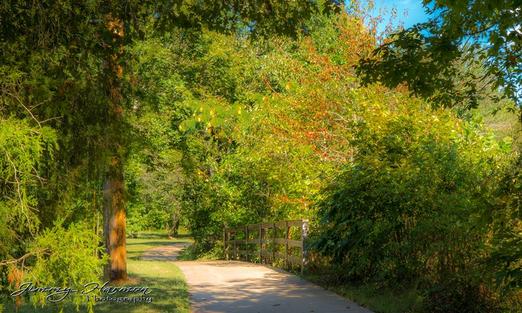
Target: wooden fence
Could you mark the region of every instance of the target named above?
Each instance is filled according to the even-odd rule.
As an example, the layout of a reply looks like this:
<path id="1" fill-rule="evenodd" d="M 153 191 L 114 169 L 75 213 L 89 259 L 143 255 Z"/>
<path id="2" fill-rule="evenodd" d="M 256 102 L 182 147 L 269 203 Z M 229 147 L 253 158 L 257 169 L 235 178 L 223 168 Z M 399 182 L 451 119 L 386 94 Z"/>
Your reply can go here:
<path id="1" fill-rule="evenodd" d="M 306 256 L 305 241 L 308 229 L 308 220 L 290 220 L 271 223 L 250 224 L 234 228 L 224 228 L 223 237 L 225 256 L 227 260 L 241 260 L 251 262 L 256 262 L 270 264 L 274 266 L 279 266 L 283 265 L 288 269 L 298 267 L 303 271 L 306 264 Z"/>

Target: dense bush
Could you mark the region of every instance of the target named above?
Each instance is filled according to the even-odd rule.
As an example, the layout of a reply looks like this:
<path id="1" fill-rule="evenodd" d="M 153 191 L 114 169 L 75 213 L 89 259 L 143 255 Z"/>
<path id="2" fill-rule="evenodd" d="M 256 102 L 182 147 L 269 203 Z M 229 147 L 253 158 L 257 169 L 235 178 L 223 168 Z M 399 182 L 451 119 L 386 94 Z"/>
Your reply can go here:
<path id="1" fill-rule="evenodd" d="M 510 143 L 499 143 L 478 124 L 457 119 L 450 111 L 429 111 L 422 102 L 406 98 L 369 95 L 370 103 L 350 124 L 354 135 L 351 141 L 356 150 L 353 162 L 346 164 L 330 186 L 324 189 L 323 198 L 318 204 L 320 222 L 316 230 L 315 247 L 345 269 L 345 278 L 352 281 L 378 282 L 385 286 L 422 286 L 436 289 L 427 289 L 426 301 L 432 313 L 436 307 L 445 312 L 457 312 L 460 308 L 467 312 L 493 312 L 492 306 L 498 308 L 496 274 L 489 259 L 494 248 L 491 244 L 496 236 L 495 228 L 499 216 L 509 211 L 505 206 L 500 206 L 496 194 L 505 174 L 511 167 Z M 447 311 L 452 307 L 457 311 Z"/>
<path id="2" fill-rule="evenodd" d="M 27 121 L 14 118 L 5 118 L 0 117 L 0 240 L 2 244 L 0 248 L 0 260 L 12 257 L 22 249 L 21 242 L 16 242 L 18 237 L 36 233 L 40 222 L 36 208 L 38 204 L 37 186 L 43 179 L 39 176 L 48 163 L 52 163 L 52 156 L 56 148 L 56 134 L 50 127 L 31 127 Z"/>
<path id="3" fill-rule="evenodd" d="M 495 191 L 507 162 L 509 148 L 482 134 L 481 128 L 476 125 L 458 120 L 449 112 L 429 112 L 417 109 L 422 103 L 405 98 L 390 102 L 374 102 L 350 125 L 354 130 L 353 144 L 357 151 L 353 162 L 345 166 L 342 173 L 326 191 L 326 199 L 320 203 L 323 231 L 316 246 L 339 262 L 346 262 L 349 270 L 353 276 L 367 279 L 377 277 L 391 283 L 425 277 L 436 280 L 443 279 L 447 274 L 465 271 L 481 258 L 489 238 L 487 213 L 495 206 Z"/>
<path id="4" fill-rule="evenodd" d="M 12 264 L 8 278 L 12 290 L 18 290 L 21 283 L 30 282 L 39 287 L 50 286 L 83 290 L 84 285 L 90 283 L 101 283 L 103 267 L 107 260 L 104 254 L 104 248 L 99 245 L 100 239 L 86 223 L 71 224 L 67 227 L 63 226 L 59 220 L 54 227 L 46 230 L 36 237 L 30 248 L 32 256 L 24 262 L 26 267 L 21 271 Z M 92 313 L 95 300 L 91 296 L 86 302 L 86 297 L 80 293 L 72 293 L 57 303 L 61 306 L 71 302 L 78 308 L 83 304 Z M 45 293 L 36 293 L 29 296 L 34 306 L 41 306 L 50 300 Z M 100 294 L 93 291 L 92 296 Z M 56 295 L 56 299 L 60 299 L 61 295 Z"/>
<path id="5" fill-rule="evenodd" d="M 426 312 L 435 313 L 456 313 L 461 312 L 490 313 L 503 312 L 502 304 L 497 294 L 483 285 L 479 284 L 475 281 L 470 281 L 469 278 L 456 276 L 442 283 L 437 283 L 426 291 L 422 309 Z M 507 308 L 512 310 L 515 312 L 514 308 Z"/>

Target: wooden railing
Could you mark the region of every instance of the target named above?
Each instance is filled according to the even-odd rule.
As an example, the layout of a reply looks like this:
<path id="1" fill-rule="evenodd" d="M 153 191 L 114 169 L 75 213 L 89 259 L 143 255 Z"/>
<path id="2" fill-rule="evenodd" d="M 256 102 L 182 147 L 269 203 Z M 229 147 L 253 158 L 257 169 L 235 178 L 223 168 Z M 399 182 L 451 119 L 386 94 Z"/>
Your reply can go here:
<path id="1" fill-rule="evenodd" d="M 308 220 L 291 220 L 269 223 L 251 224 L 233 228 L 224 228 L 223 237 L 225 256 L 226 260 L 241 260 L 251 262 L 256 262 L 270 264 L 274 266 L 280 266 L 284 264 L 287 269 L 298 267 L 303 271 L 306 265 L 306 256 L 305 241 L 308 230 Z"/>

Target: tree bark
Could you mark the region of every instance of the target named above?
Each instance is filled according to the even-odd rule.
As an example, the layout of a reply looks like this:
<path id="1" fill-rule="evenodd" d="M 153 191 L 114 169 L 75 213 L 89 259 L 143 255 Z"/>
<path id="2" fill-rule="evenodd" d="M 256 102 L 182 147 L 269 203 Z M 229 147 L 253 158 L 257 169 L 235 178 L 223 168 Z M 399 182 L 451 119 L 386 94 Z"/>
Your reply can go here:
<path id="1" fill-rule="evenodd" d="M 169 237 L 177 236 L 178 235 L 179 227 L 179 216 L 177 213 L 173 213 L 172 216 L 172 225 L 170 228 L 168 233 Z"/>
<path id="2" fill-rule="evenodd" d="M 106 275 L 111 281 L 127 279 L 126 250 L 126 216 L 124 198 L 123 167 L 121 161 L 118 157 L 113 156 L 110 164 L 106 182 L 104 188 L 104 233 L 106 250 L 110 258 L 106 271 Z"/>
<path id="3" fill-rule="evenodd" d="M 105 44 L 108 49 L 106 65 L 106 78 L 109 103 L 109 118 L 107 134 L 109 153 L 104 191 L 104 235 L 106 251 L 110 258 L 105 273 L 107 278 L 114 281 L 127 279 L 126 249 L 126 217 L 124 192 L 123 143 L 124 138 L 122 135 L 124 131 L 122 100 L 123 101 L 121 81 L 123 73 L 121 62 L 124 50 L 123 48 L 124 26 L 122 21 L 109 15 L 106 19 L 106 27 L 111 36 L 111 41 Z"/>

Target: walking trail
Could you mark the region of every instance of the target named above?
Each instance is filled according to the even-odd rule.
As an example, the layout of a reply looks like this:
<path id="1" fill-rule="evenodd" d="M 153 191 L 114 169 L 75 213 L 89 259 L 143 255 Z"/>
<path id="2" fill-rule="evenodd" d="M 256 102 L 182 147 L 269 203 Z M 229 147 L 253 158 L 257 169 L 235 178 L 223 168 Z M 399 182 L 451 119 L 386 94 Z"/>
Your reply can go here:
<path id="1" fill-rule="evenodd" d="M 264 265 L 234 261 L 176 261 L 175 263 L 183 272 L 187 280 L 191 297 L 192 313 L 372 313 L 371 311 L 320 287 L 291 274 Z M 179 253 L 188 244 L 174 244 L 169 246 L 156 247 L 146 252 L 142 257 L 143 259 L 156 260 L 175 261 Z"/>

